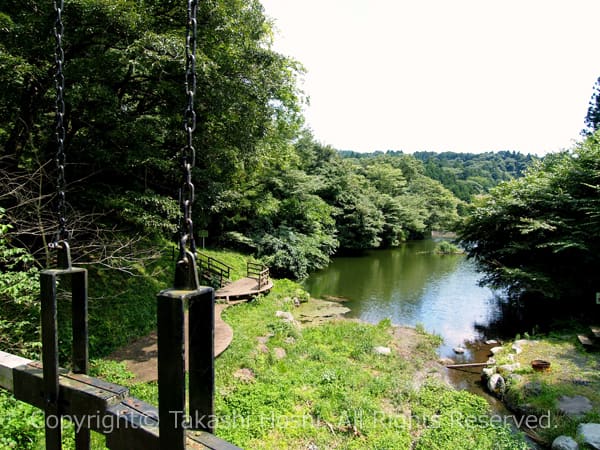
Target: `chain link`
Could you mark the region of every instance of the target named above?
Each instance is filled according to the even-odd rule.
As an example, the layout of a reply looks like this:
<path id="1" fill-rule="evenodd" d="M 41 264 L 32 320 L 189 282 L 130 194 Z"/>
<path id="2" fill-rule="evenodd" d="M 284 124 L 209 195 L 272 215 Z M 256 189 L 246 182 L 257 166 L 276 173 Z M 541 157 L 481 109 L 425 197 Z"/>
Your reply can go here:
<path id="1" fill-rule="evenodd" d="M 195 197 L 195 190 L 192 181 L 192 170 L 195 165 L 196 153 L 193 143 L 193 134 L 196 128 L 196 114 L 194 108 L 194 102 L 196 90 L 196 58 L 197 36 L 197 14 L 198 0 L 187 0 L 187 20 L 185 53 L 186 57 L 185 80 L 185 90 L 187 98 L 187 103 L 184 115 L 184 131 L 186 135 L 186 144 L 182 150 L 182 161 L 183 183 L 179 193 L 179 201 L 182 217 L 179 228 L 179 246 L 180 260 L 187 259 L 188 250 L 195 255 L 196 249 L 193 230 L 192 207 Z"/>
<path id="2" fill-rule="evenodd" d="M 65 80 L 63 71 L 64 61 L 64 52 L 62 42 L 64 30 L 62 19 L 62 13 L 64 8 L 64 4 L 63 0 L 54 0 L 54 8 L 56 13 L 54 30 L 55 40 L 55 59 L 56 71 L 55 75 L 56 97 L 55 105 L 56 117 L 56 126 L 55 130 L 57 145 L 57 152 L 55 157 L 55 161 L 57 170 L 57 207 L 56 211 L 58 220 L 58 229 L 53 245 L 61 241 L 66 241 L 68 237 L 66 226 L 66 208 L 65 185 L 66 187 L 65 172 L 66 158 L 64 150 L 64 146 L 66 133 L 64 124 L 65 108 L 64 96 Z"/>

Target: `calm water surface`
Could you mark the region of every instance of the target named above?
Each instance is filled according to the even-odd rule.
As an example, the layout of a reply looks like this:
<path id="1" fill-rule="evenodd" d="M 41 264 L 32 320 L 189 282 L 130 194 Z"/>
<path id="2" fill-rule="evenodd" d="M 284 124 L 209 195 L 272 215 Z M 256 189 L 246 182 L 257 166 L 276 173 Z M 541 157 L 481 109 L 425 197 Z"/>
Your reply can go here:
<path id="1" fill-rule="evenodd" d="M 313 297 L 337 296 L 348 299 L 347 305 L 352 311 L 347 315 L 373 323 L 389 317 L 394 324 L 414 326 L 421 323 L 427 331 L 441 335 L 444 340 L 439 352 L 443 356 L 453 355 L 452 347 L 481 338 L 474 327 L 474 323 L 485 324 L 495 316 L 494 292 L 477 284 L 481 277 L 472 262 L 462 255 L 439 255 L 432 252 L 437 242 L 430 240 L 408 242 L 398 249 L 370 251 L 361 257 L 336 257 L 327 268 L 311 275 L 303 284 Z M 472 357 L 468 351 L 464 358 Z"/>

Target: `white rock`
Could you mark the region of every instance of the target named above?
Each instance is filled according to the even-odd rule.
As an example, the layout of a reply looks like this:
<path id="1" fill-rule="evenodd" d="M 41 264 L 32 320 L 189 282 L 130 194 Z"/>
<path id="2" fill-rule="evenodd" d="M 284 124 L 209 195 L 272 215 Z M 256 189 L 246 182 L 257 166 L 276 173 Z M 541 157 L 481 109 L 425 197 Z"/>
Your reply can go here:
<path id="1" fill-rule="evenodd" d="M 376 354 L 383 355 L 389 355 L 391 354 L 391 350 L 389 347 L 377 346 L 373 349 Z"/>
<path id="2" fill-rule="evenodd" d="M 521 347 L 515 344 L 513 344 L 511 348 L 517 355 L 521 354 L 523 350 L 522 349 Z"/>
<path id="3" fill-rule="evenodd" d="M 552 443 L 551 450 L 578 450 L 579 448 L 577 442 L 572 438 L 568 436 L 557 436 Z"/>
<path id="4" fill-rule="evenodd" d="M 488 381 L 487 386 L 489 391 L 497 395 L 501 395 L 504 393 L 506 385 L 504 379 L 501 375 L 496 373 L 492 375 Z"/>
<path id="5" fill-rule="evenodd" d="M 494 339 L 489 339 L 491 340 L 486 340 L 485 343 L 487 345 L 497 345 L 498 343 L 498 341 Z"/>
<path id="6" fill-rule="evenodd" d="M 495 355 L 499 352 L 503 350 L 503 347 L 499 346 L 495 347 L 492 347 L 490 350 L 490 352 L 494 355 Z"/>
<path id="7" fill-rule="evenodd" d="M 600 450 L 600 424 L 594 423 L 580 423 L 577 428 L 577 435 L 581 437 L 583 441 L 593 449 Z"/>
<path id="8" fill-rule="evenodd" d="M 466 350 L 464 348 L 460 347 L 457 347 L 453 348 L 453 351 L 457 354 L 464 354 Z"/>
<path id="9" fill-rule="evenodd" d="M 484 379 L 488 379 L 497 372 L 496 371 L 495 365 L 494 367 L 484 368 L 482 370 L 482 375 L 486 378 Z"/>

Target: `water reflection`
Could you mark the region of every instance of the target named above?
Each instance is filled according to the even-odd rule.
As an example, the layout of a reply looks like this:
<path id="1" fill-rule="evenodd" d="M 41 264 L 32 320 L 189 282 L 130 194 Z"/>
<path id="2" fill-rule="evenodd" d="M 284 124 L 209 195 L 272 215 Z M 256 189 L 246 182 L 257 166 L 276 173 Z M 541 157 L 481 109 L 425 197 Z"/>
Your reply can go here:
<path id="1" fill-rule="evenodd" d="M 349 299 L 347 305 L 352 311 L 348 316 L 374 323 L 389 317 L 394 324 L 414 326 L 421 323 L 427 331 L 437 333 L 445 339 L 440 350 L 441 355 L 451 355 L 453 347 L 460 345 L 466 340 L 474 340 L 481 337 L 474 324 L 484 324 L 493 319 L 495 309 L 494 294 L 490 289 L 478 286 L 479 275 L 473 263 L 461 255 L 438 255 L 433 252 L 435 241 L 428 240 L 410 242 L 397 249 L 372 251 L 360 257 L 340 257 L 333 260 L 329 267 L 310 276 L 303 285 L 315 297 L 337 296 Z"/>

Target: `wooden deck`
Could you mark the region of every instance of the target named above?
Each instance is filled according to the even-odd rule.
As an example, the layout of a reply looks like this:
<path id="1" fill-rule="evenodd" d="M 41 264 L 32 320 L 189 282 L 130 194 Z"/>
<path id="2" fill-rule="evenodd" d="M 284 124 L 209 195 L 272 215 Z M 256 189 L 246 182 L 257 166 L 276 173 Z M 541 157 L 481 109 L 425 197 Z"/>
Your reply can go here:
<path id="1" fill-rule="evenodd" d="M 267 283 L 263 284 L 259 289 L 258 280 L 254 278 L 245 277 L 228 284 L 215 292 L 215 297 L 218 301 L 219 299 L 232 300 L 247 299 L 256 295 L 270 291 L 273 286 L 273 282 L 269 279 Z"/>

